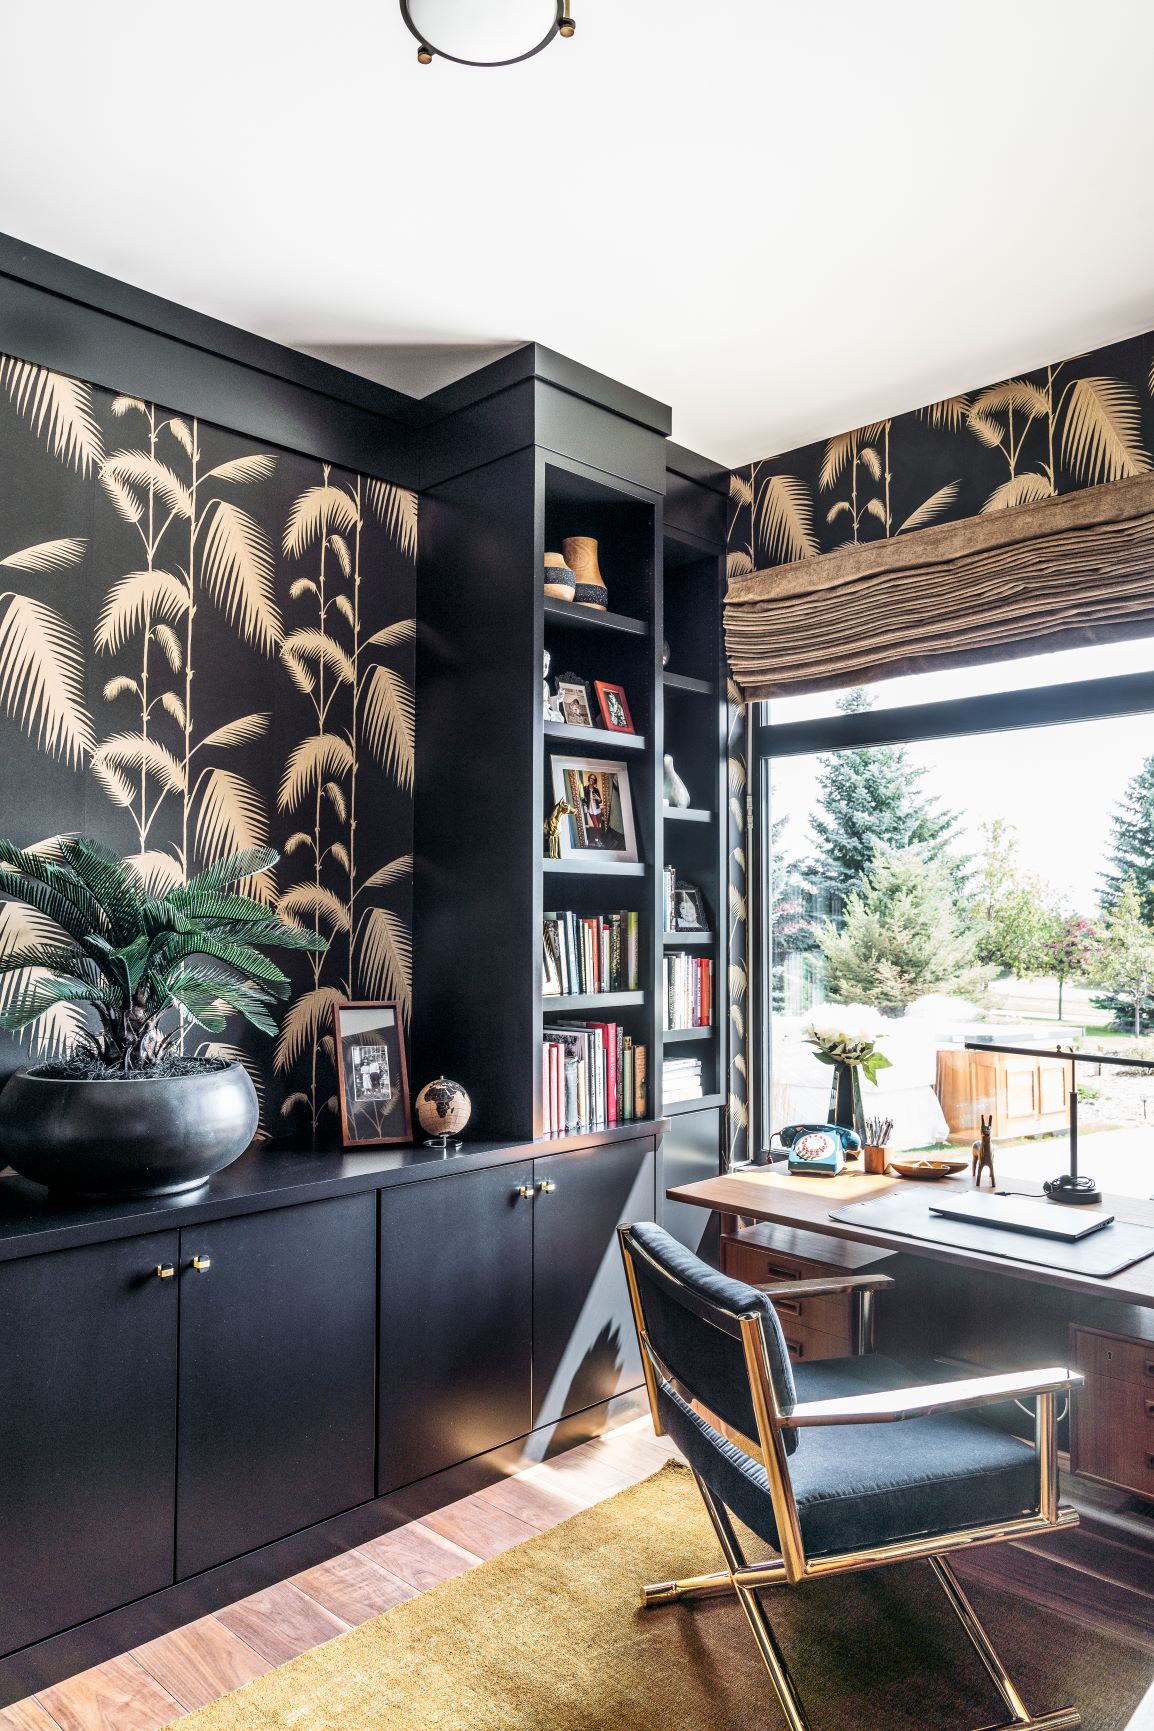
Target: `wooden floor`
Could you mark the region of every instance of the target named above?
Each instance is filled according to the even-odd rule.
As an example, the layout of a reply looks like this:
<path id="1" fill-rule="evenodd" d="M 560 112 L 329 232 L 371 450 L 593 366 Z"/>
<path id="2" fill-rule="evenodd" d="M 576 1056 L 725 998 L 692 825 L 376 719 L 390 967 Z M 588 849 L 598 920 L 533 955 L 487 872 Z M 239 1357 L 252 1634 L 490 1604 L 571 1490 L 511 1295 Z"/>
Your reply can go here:
<path id="1" fill-rule="evenodd" d="M 0 1711 L 0 1731 L 157 1731 L 181 1714 L 207 1704 L 273 1668 L 646 1477 L 675 1452 L 643 1419 L 498 1484 Z M 991 1548 L 963 1561 L 966 1576 L 1010 1588 L 1070 1618 L 1079 1628 L 1098 1626 L 1154 1654 L 1154 1575 L 1149 1554 L 1091 1520 L 1082 1528 L 1040 1542 Z M 1131 1722 L 1131 1731 L 1154 1731 L 1154 1690 Z"/>

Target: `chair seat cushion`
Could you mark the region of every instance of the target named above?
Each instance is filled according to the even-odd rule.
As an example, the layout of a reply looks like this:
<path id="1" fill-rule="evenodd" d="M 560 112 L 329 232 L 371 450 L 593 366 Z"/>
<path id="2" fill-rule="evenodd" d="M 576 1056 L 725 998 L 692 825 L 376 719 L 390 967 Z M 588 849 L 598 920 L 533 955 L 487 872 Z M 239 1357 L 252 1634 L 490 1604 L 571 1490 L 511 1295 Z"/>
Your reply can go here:
<path id="1" fill-rule="evenodd" d="M 857 1550 L 913 1537 L 1015 1518 L 1037 1508 L 1037 1465 L 1033 1449 L 967 1411 L 891 1423 L 805 1428 L 789 1465 L 806 1553 L 810 1556 Z M 663 1387 L 658 1398 L 664 1425 L 692 1467 L 744 1525 L 776 1549 L 778 1542 L 767 1477 L 761 1465 L 718 1434 L 671 1389 Z M 895 1361 L 873 1354 L 794 1367 L 800 1403 L 914 1385 L 923 1380 Z"/>

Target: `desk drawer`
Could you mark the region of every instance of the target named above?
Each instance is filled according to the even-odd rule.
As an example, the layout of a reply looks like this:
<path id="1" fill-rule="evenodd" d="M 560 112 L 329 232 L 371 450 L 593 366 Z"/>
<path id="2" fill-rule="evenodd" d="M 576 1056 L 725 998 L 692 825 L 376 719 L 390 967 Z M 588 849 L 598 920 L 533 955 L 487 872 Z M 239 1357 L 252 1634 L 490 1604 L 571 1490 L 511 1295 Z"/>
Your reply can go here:
<path id="1" fill-rule="evenodd" d="M 1134 1383 L 1146 1387 L 1154 1397 L 1154 1342 L 1146 1342 L 1072 1326 L 1070 1333 L 1071 1350 L 1074 1366 L 1087 1375 L 1107 1380 Z"/>
<path id="2" fill-rule="evenodd" d="M 1074 1391 L 1071 1428 L 1071 1470 L 1147 1497 L 1154 1497 L 1154 1386 L 1148 1389 L 1135 1382 L 1115 1377 L 1087 1374 L 1084 1385 Z"/>
<path id="3" fill-rule="evenodd" d="M 792 1358 L 797 1362 L 850 1355 L 854 1352 L 853 1335 L 854 1300 L 848 1294 L 822 1298 L 788 1298 L 774 1303 Z M 756 1285 L 817 1279 L 843 1273 L 843 1268 L 727 1236 L 722 1241 L 722 1271 L 731 1277 Z"/>

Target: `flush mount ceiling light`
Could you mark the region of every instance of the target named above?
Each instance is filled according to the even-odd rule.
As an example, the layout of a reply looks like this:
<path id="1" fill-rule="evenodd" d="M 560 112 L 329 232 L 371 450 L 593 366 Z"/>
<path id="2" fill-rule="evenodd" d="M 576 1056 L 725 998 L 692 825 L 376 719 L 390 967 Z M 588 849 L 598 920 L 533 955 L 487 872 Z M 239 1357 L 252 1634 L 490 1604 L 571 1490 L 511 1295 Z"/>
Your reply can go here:
<path id="1" fill-rule="evenodd" d="M 504 66 L 525 60 L 542 51 L 558 35 L 569 39 L 576 31 L 568 0 L 400 0 L 400 9 L 406 25 L 418 42 L 418 61 L 427 65 L 436 57 L 470 66 Z"/>

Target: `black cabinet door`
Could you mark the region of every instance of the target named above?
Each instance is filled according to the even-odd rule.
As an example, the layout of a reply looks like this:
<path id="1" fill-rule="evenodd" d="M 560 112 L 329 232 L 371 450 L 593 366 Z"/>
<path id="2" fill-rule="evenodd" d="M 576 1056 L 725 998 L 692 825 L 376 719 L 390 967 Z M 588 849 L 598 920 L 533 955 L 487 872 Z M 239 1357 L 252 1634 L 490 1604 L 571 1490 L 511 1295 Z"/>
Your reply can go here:
<path id="1" fill-rule="evenodd" d="M 650 1143 L 638 1139 L 536 1160 L 537 1199 L 534 1205 L 534 1319 L 533 1384 L 534 1426 L 547 1425 L 641 1383 L 642 1372 L 616 1230 L 618 1223 L 655 1218 L 655 1157 Z"/>
<path id="2" fill-rule="evenodd" d="M 526 1162 L 479 1172 L 422 1181 L 381 1192 L 379 1490 L 382 1494 L 527 1433 L 531 1423 L 533 1165 Z"/>
<path id="3" fill-rule="evenodd" d="M 366 1193 L 209 1223 L 181 1233 L 180 1419 L 177 1524 L 177 1574 L 186 1577 L 372 1498 L 374 1449 L 376 1197 Z"/>
<path id="4" fill-rule="evenodd" d="M 173 1521 L 176 1433 L 177 1279 L 156 1277 L 157 1266 L 176 1265 L 177 1235 L 171 1232 L 0 1263 L 0 1651 L 7 1652 L 171 1584 L 173 1573 Z"/>
<path id="5" fill-rule="evenodd" d="M 698 1111 L 673 1115 L 662 1139 L 658 1162 L 658 1219 L 667 1231 L 688 1248 L 716 1266 L 719 1261 L 718 1215 L 713 1211 L 689 1204 L 668 1201 L 666 1193 L 669 1189 L 717 1177 L 720 1170 L 722 1114 L 717 1108 L 704 1108 Z"/>

